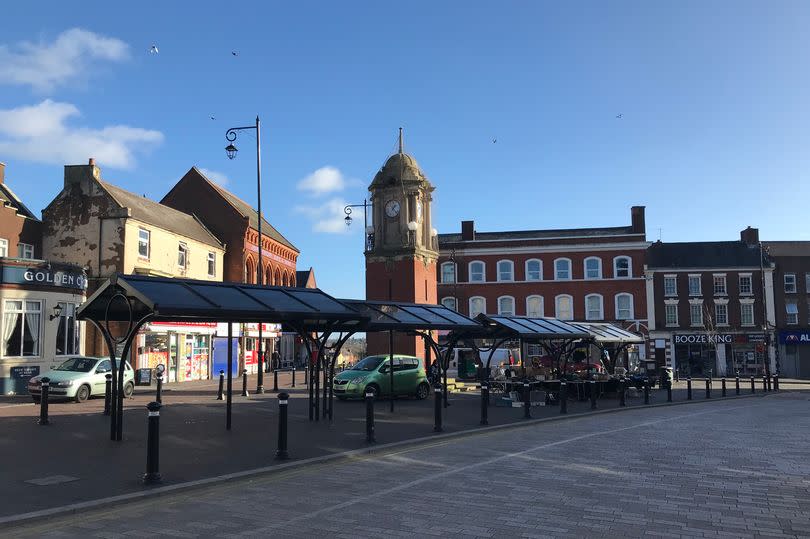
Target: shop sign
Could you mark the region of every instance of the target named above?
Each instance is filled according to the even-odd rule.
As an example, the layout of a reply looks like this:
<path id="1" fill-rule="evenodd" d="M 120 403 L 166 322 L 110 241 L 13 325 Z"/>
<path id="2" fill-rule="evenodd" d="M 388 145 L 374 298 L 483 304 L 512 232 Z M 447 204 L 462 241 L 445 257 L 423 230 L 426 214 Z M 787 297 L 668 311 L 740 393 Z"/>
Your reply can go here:
<path id="1" fill-rule="evenodd" d="M 87 290 L 87 280 L 86 275 L 82 272 L 74 272 L 59 270 L 45 266 L 39 267 L 3 266 L 2 271 L 2 279 L 3 283 L 14 284 L 27 284 L 40 285 L 81 290 Z"/>
<path id="2" fill-rule="evenodd" d="M 747 334 L 747 342 L 752 343 L 764 343 L 765 341 L 765 335 L 761 333 L 757 333 L 759 334 Z"/>
<path id="3" fill-rule="evenodd" d="M 779 339 L 781 344 L 803 344 L 805 345 L 810 344 L 810 330 L 783 330 L 779 332 Z"/>
<path id="4" fill-rule="evenodd" d="M 13 379 L 27 380 L 35 376 L 39 375 L 40 371 L 40 366 L 16 366 L 10 368 L 10 378 Z"/>
<path id="5" fill-rule="evenodd" d="M 674 335 L 674 344 L 714 344 L 733 343 L 733 334 L 715 334 L 699 333 L 697 334 L 690 334 Z"/>

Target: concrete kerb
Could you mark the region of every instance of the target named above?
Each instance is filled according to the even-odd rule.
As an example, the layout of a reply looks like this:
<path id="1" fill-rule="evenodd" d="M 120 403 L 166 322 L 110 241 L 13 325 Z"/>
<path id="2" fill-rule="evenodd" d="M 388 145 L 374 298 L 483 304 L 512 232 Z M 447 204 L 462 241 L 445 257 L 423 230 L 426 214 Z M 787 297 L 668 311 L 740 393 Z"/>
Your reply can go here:
<path id="1" fill-rule="evenodd" d="M 645 410 L 651 408 L 685 405 L 692 405 L 708 403 L 704 398 L 690 401 L 665 402 L 653 404 L 582 412 L 544 418 L 530 419 L 502 425 L 484 426 L 453 432 L 448 432 L 383 444 L 373 445 L 348 451 L 300 460 L 287 462 L 173 485 L 151 487 L 141 491 L 26 513 L 4 517 L 0 517 L 0 525 L 21 525 L 35 521 L 49 520 L 89 510 L 112 507 L 150 497 L 169 495 L 190 490 L 201 489 L 244 479 L 288 471 L 303 467 L 332 461 L 336 462 L 370 454 L 384 453 L 389 450 L 425 444 L 505 430 L 523 428 L 545 423 L 580 419 L 596 415 Z M 762 398 L 791 392 L 781 390 L 778 394 L 758 393 L 738 396 L 734 395 L 710 401 L 712 403 L 758 397 Z"/>

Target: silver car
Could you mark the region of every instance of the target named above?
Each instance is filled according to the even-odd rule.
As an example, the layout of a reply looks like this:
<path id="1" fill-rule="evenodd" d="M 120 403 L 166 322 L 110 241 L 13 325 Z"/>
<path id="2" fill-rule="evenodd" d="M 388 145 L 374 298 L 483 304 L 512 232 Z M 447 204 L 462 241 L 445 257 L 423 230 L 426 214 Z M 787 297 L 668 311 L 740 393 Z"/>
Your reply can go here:
<path id="1" fill-rule="evenodd" d="M 41 395 L 41 385 L 43 377 L 49 377 L 49 399 L 71 399 L 77 402 L 82 402 L 93 396 L 104 396 L 106 388 L 106 374 L 111 373 L 111 363 L 109 359 L 83 356 L 76 356 L 68 359 L 57 367 L 30 379 L 28 383 L 28 391 L 35 402 L 39 402 Z M 124 376 L 124 396 L 129 397 L 134 393 L 134 371 L 126 361 Z M 115 365 L 121 365 L 118 359 Z"/>

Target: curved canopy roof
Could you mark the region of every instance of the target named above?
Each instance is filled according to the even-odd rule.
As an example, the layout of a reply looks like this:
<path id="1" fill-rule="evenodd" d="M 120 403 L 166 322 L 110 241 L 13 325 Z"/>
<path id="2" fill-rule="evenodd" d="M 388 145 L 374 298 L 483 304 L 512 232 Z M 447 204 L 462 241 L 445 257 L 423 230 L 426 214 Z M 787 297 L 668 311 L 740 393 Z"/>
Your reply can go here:
<path id="1" fill-rule="evenodd" d="M 528 341 L 551 340 L 567 339 L 565 340 L 586 339 L 591 336 L 586 330 L 577 327 L 573 324 L 552 318 L 533 318 L 514 316 L 489 315 L 479 314 L 476 320 L 489 328 L 492 335 L 496 337 L 507 337 L 511 336 Z"/>

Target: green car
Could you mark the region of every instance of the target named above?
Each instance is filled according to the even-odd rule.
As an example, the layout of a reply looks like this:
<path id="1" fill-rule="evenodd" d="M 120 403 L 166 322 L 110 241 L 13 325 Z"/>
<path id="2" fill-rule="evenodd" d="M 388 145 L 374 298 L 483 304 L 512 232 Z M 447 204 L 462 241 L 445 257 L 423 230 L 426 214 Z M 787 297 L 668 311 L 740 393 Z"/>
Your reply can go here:
<path id="1" fill-rule="evenodd" d="M 391 387 L 388 355 L 375 355 L 364 358 L 350 369 L 335 376 L 333 387 L 334 394 L 341 400 L 352 398 L 364 398 L 366 390 L 373 392 L 375 397 L 391 394 Z M 426 399 L 430 393 L 430 387 L 422 360 L 414 356 L 394 355 L 393 363 L 394 367 L 394 395 L 403 395 L 414 396 L 419 399 Z"/>
<path id="2" fill-rule="evenodd" d="M 106 388 L 106 374 L 111 372 L 111 364 L 109 359 L 93 357 L 77 356 L 66 360 L 57 367 L 30 379 L 28 383 L 28 391 L 35 403 L 40 401 L 42 378 L 47 376 L 50 380 L 49 387 L 49 399 L 71 399 L 81 403 L 92 396 L 104 396 Z M 128 398 L 134 393 L 134 373 L 129 363 L 126 361 L 124 376 L 124 395 Z M 118 359 L 116 365 L 121 365 Z"/>

